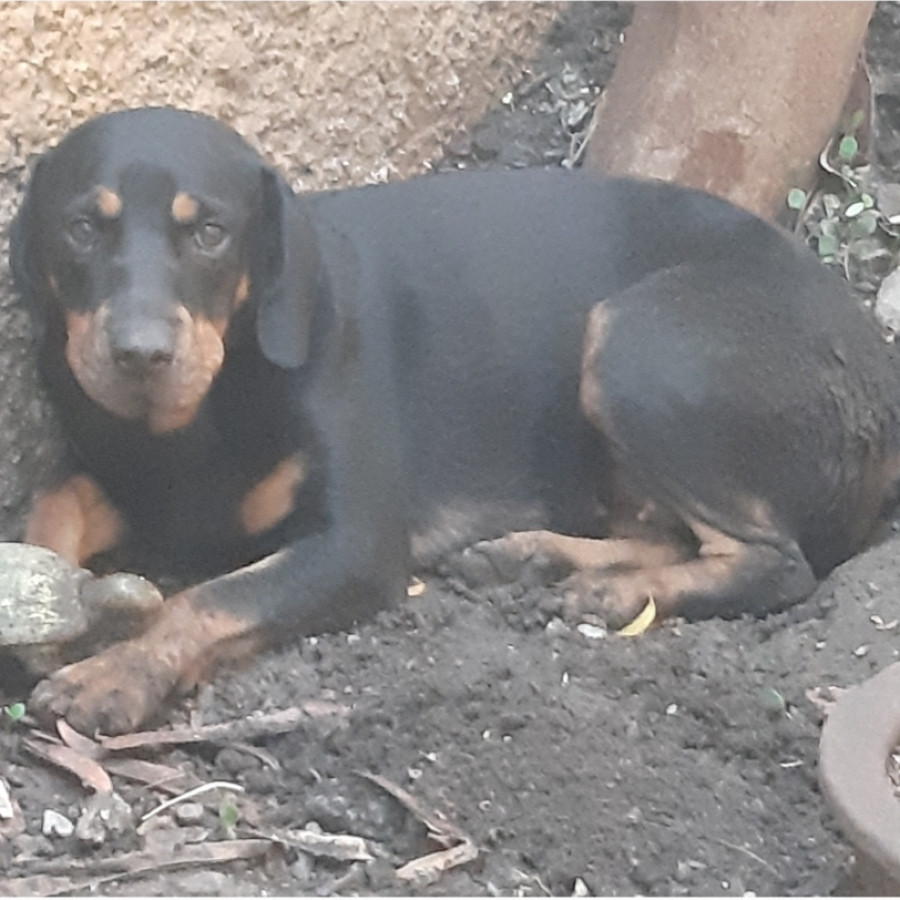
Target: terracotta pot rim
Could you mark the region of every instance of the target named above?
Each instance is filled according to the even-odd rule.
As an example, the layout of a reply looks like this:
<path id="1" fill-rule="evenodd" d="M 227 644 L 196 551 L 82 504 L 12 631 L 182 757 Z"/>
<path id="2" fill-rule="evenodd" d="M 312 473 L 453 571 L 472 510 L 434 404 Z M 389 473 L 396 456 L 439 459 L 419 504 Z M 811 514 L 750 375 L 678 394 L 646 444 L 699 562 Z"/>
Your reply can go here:
<path id="1" fill-rule="evenodd" d="M 859 852 L 882 868 L 892 878 L 900 883 L 900 802 L 887 770 L 888 757 L 900 743 L 900 663 L 894 663 L 864 683 L 851 689 L 839 699 L 825 721 L 820 742 L 819 777 L 821 787 L 842 830 Z"/>

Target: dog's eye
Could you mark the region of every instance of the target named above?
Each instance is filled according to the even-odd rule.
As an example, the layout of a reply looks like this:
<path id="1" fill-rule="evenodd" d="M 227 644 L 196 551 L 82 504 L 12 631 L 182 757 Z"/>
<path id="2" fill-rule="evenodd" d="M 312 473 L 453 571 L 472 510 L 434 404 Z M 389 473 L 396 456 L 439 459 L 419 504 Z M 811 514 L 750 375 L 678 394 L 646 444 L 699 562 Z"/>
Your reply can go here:
<path id="1" fill-rule="evenodd" d="M 205 250 L 214 250 L 220 247 L 225 241 L 228 235 L 224 227 L 213 222 L 205 222 L 197 225 L 194 232 L 194 236 L 196 241 L 201 248 Z"/>
<path id="2" fill-rule="evenodd" d="M 78 216 L 70 221 L 66 228 L 66 233 L 70 242 L 76 249 L 83 250 L 90 249 L 94 244 L 97 238 L 98 230 L 94 222 L 88 216 Z"/>

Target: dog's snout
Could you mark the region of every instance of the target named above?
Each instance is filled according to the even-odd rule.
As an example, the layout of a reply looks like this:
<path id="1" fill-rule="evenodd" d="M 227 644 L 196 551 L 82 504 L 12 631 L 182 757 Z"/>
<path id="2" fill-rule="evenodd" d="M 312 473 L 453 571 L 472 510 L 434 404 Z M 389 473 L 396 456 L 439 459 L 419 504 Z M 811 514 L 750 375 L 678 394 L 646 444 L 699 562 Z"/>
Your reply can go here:
<path id="1" fill-rule="evenodd" d="M 144 321 L 117 325 L 110 329 L 110 349 L 113 360 L 121 368 L 129 372 L 140 372 L 160 369 L 172 364 L 175 358 L 176 340 L 176 329 L 171 323 L 164 321 Z"/>

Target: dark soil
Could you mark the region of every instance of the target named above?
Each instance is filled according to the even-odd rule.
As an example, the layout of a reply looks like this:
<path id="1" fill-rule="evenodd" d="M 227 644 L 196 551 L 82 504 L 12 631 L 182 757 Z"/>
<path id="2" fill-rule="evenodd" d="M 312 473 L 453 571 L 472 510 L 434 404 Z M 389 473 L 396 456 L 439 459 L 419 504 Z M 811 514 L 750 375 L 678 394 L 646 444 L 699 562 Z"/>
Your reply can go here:
<path id="1" fill-rule="evenodd" d="M 173 712 L 171 721 L 209 724 L 325 700 L 336 712 L 247 745 L 212 743 L 132 754 L 179 768 L 201 780 L 238 783 L 236 822 L 230 827 L 221 789 L 200 795 L 204 809 L 194 825 L 164 813 L 141 835 L 130 824 L 168 795 L 116 775 L 115 788 L 132 808 L 127 828 L 94 848 L 73 837 L 46 837 L 40 827 L 46 808 L 77 820 L 89 794 L 71 777 L 33 759 L 13 726 L 0 733 L 0 768 L 22 815 L 0 826 L 0 871 L 5 879 L 42 874 L 73 878 L 78 892 L 154 895 L 259 894 L 612 895 L 802 895 L 835 893 L 848 873 L 851 852 L 837 833 L 817 785 L 817 747 L 826 687 L 854 685 L 898 658 L 900 647 L 892 623 L 900 617 L 900 539 L 855 559 L 834 573 L 806 604 L 763 619 L 668 623 L 636 639 L 570 627 L 547 614 L 546 592 L 514 586 L 465 593 L 434 577 L 423 591 L 353 632 L 311 638 L 222 677 Z M 440 166 L 557 164 L 578 154 L 579 98 L 591 98 L 608 76 L 625 14 L 606 4 L 576 4 L 566 13 L 518 90 L 467 134 L 456 136 Z M 109 866 L 127 852 L 168 844 L 173 859 L 196 842 L 280 833 L 313 823 L 324 831 L 366 838 L 373 861 L 340 863 L 288 845 L 250 862 L 196 866 L 116 879 Z M 443 872 L 430 883 L 399 881 L 394 868 L 437 848 L 420 821 L 361 772 L 375 773 L 399 785 L 470 838 L 478 858 Z M 890 59 L 895 7 L 880 7 L 871 46 Z M 61 882 L 0 882 L 0 888 L 46 894 Z"/>

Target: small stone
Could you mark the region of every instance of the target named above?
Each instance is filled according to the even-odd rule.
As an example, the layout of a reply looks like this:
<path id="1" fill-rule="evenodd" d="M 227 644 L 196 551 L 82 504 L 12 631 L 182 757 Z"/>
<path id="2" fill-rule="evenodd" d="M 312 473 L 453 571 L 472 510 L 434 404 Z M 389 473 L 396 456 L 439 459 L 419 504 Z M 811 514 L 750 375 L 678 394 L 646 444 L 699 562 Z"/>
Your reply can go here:
<path id="1" fill-rule="evenodd" d="M 607 630 L 603 627 L 587 623 L 581 623 L 576 627 L 577 632 L 587 639 L 601 639 L 607 637 Z"/>
<path id="2" fill-rule="evenodd" d="M 201 803 L 193 802 L 184 802 L 177 805 L 174 809 L 174 814 L 175 820 L 180 826 L 195 825 L 202 823 L 204 815 L 204 808 Z"/>
<path id="3" fill-rule="evenodd" d="M 225 747 L 216 756 L 216 766 L 227 772 L 229 776 L 234 777 L 239 775 L 249 770 L 260 768 L 260 761 L 255 757 L 249 754 L 230 747 Z"/>
<path id="4" fill-rule="evenodd" d="M 886 326 L 896 332 L 900 330 L 900 269 L 896 269 L 883 280 L 879 290 L 875 305 L 875 312 L 880 321 Z"/>
<path id="5" fill-rule="evenodd" d="M 545 627 L 545 632 L 549 637 L 560 636 L 567 634 L 569 630 L 568 626 L 559 618 L 554 618 L 549 621 Z"/>
<path id="6" fill-rule="evenodd" d="M 134 830 L 133 813 L 131 807 L 117 792 L 94 794 L 86 804 L 75 827 L 75 835 L 80 841 L 96 846 L 102 845 L 109 836 L 118 836 Z"/>
<path id="7" fill-rule="evenodd" d="M 57 837 L 66 838 L 71 836 L 75 830 L 75 826 L 73 822 L 63 815 L 53 810 L 47 810 L 43 811 L 41 831 L 43 835 L 49 837 Z"/>
<path id="8" fill-rule="evenodd" d="M 14 812 L 11 796 L 8 783 L 4 779 L 0 778 L 0 819 L 12 819 Z"/>
<path id="9" fill-rule="evenodd" d="M 289 870 L 292 877 L 303 885 L 311 879 L 315 865 L 314 858 L 309 854 L 302 851 L 297 851 L 297 857 L 290 867 Z"/>

